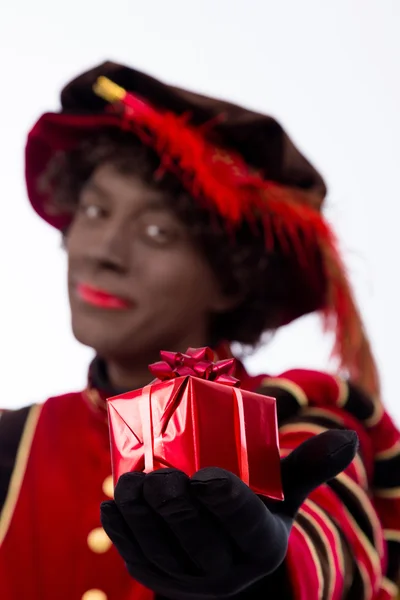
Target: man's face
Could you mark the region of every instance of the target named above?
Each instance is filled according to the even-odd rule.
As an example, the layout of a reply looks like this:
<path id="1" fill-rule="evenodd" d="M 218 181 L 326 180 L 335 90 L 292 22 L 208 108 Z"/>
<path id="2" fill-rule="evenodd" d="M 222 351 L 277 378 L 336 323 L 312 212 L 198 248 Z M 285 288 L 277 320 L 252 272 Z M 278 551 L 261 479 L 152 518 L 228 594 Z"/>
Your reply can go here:
<path id="1" fill-rule="evenodd" d="M 158 353 L 160 349 L 183 350 L 190 345 L 194 346 L 206 344 L 210 313 L 227 310 L 227 301 L 222 295 L 211 269 L 192 242 L 186 228 L 168 207 L 163 193 L 149 186 L 138 178 L 120 173 L 112 164 L 105 163 L 98 168 L 82 190 L 76 215 L 66 237 L 66 246 L 68 254 L 68 279 L 73 331 L 79 341 L 93 348 L 105 358 L 133 358 L 141 354 Z"/>

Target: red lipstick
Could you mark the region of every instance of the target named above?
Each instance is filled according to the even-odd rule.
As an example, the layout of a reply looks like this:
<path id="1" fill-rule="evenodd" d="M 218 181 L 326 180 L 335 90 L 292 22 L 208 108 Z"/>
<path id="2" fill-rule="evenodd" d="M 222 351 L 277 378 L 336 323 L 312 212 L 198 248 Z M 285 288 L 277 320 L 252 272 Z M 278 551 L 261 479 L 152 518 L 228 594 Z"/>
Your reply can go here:
<path id="1" fill-rule="evenodd" d="M 77 293 L 82 300 L 87 303 L 101 308 L 118 310 L 127 309 L 133 306 L 128 301 L 119 297 L 99 289 L 95 288 L 86 284 L 81 283 L 77 285 Z"/>

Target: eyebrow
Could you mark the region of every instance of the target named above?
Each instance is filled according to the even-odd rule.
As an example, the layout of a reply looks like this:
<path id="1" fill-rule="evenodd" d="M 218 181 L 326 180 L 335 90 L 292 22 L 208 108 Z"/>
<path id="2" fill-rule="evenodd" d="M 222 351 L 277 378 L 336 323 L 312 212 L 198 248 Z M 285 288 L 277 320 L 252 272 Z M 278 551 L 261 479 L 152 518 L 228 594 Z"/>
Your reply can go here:
<path id="1" fill-rule="evenodd" d="M 154 190 L 154 195 L 149 195 L 144 204 L 138 208 L 136 212 L 139 214 L 149 210 L 157 211 L 157 210 L 169 213 L 173 212 L 171 207 L 164 200 L 161 195 L 162 193 L 157 190 Z M 98 194 L 104 198 L 109 200 L 110 196 L 109 193 L 105 190 L 99 184 L 92 180 L 88 180 L 82 188 L 82 191 L 92 191 Z"/>
<path id="2" fill-rule="evenodd" d="M 82 191 L 93 191 L 106 198 L 109 196 L 105 190 L 95 182 L 90 179 L 84 183 L 82 187 Z"/>

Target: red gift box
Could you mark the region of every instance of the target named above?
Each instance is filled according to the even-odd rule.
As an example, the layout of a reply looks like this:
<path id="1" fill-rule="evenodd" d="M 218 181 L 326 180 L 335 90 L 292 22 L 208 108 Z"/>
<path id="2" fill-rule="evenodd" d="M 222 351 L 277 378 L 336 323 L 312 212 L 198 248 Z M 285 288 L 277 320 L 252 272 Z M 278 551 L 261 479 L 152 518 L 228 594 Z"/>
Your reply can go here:
<path id="1" fill-rule="evenodd" d="M 114 485 L 123 473 L 134 471 L 150 472 L 160 467 L 173 467 L 181 470 L 190 476 L 202 468 L 211 466 L 223 468 L 238 475 L 255 493 L 279 500 L 283 499 L 281 480 L 276 405 L 276 399 L 240 389 L 238 380 L 233 377 L 235 358 L 212 363 L 213 353 L 209 348 L 196 350 L 189 349 L 186 354 L 162 352 L 163 361 L 150 366 L 150 371 L 159 379 L 146 387 L 108 399 L 108 412 Z"/>

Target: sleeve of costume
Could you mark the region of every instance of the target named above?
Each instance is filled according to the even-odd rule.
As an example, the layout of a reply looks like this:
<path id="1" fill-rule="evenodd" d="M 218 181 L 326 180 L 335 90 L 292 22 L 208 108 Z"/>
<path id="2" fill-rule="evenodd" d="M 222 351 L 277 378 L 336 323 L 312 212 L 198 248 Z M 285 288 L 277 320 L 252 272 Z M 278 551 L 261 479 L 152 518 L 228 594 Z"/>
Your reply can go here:
<path id="1" fill-rule="evenodd" d="M 10 481 L 14 467 L 17 453 L 26 420 L 30 411 L 31 407 L 30 406 L 17 410 L 0 410 L 0 515 L 7 495 Z"/>
<path id="2" fill-rule="evenodd" d="M 292 589 L 291 594 L 295 600 L 388 600 L 398 598 L 400 575 L 400 434 L 380 404 L 375 403 L 353 385 L 330 375 L 309 371 L 297 370 L 288 372 L 277 378 L 264 378 L 260 392 L 277 397 L 281 449 L 283 457 L 308 438 L 331 428 L 345 428 L 357 431 L 360 441 L 359 452 L 350 466 L 335 479 L 315 490 L 303 505 L 296 519 L 291 535 L 286 563 Z"/>

